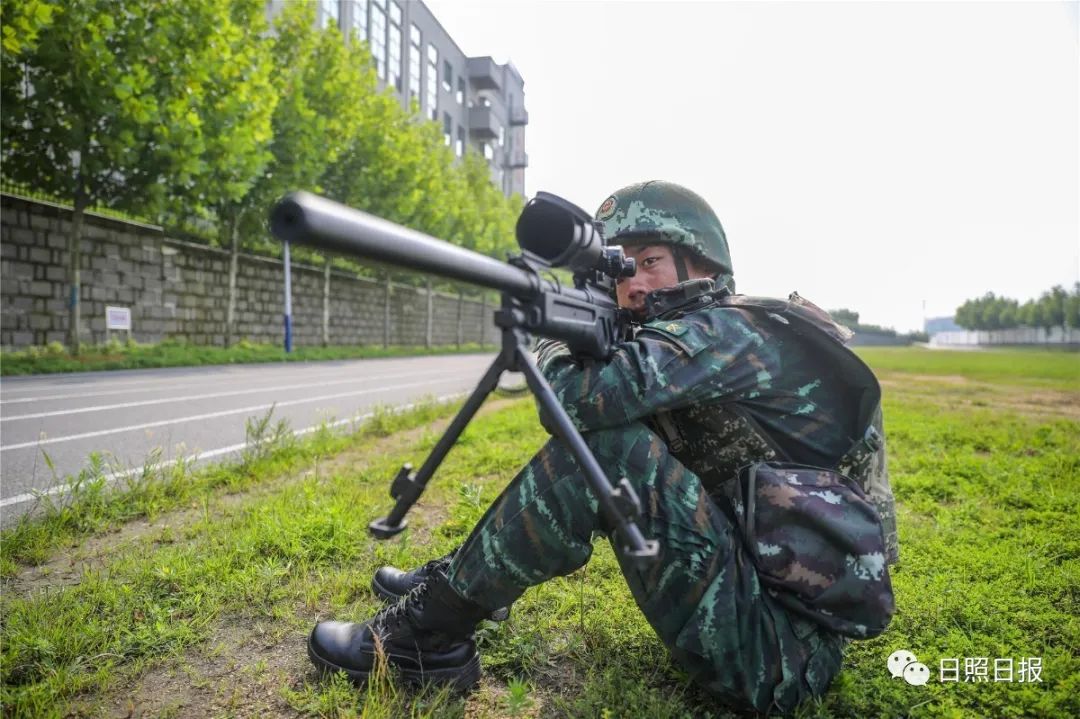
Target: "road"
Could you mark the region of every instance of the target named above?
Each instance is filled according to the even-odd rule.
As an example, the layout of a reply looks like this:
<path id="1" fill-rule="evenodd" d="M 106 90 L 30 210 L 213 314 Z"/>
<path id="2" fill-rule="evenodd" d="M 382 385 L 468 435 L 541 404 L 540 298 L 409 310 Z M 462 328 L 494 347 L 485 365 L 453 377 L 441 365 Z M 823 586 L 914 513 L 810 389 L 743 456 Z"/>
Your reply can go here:
<path id="1" fill-rule="evenodd" d="M 295 431 L 315 428 L 326 422 L 346 423 L 380 405 L 401 406 L 425 397 L 447 397 L 471 391 L 494 356 L 482 354 L 320 362 L 215 366 L 47 375 L 0 378 L 0 524 L 7 526 L 34 504 L 34 492 L 53 490 L 85 466 L 91 451 L 103 452 L 111 475 L 118 476 L 142 468 L 147 457 L 160 447 L 162 462 L 195 456 L 199 462 L 224 459 L 242 450 L 246 442 L 245 423 L 248 418 L 262 418 L 273 408 L 273 420 L 286 419 Z"/>

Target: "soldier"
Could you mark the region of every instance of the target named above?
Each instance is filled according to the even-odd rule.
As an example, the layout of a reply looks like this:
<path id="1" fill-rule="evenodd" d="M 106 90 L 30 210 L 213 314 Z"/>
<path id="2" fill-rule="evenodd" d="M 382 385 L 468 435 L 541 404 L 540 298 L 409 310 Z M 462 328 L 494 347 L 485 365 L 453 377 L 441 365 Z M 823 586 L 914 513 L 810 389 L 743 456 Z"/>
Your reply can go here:
<path id="1" fill-rule="evenodd" d="M 605 363 L 577 358 L 560 342 L 541 342 L 538 364 L 609 478 L 629 477 L 644 507 L 639 524 L 647 538 L 660 541 L 661 560 L 645 568 L 618 558 L 637 604 L 678 663 L 703 687 L 736 707 L 787 712 L 809 697 L 822 695 L 839 669 L 846 642 L 882 632 L 894 611 L 886 566 L 898 559 L 893 502 L 886 470 L 878 385 L 872 374 L 842 343 L 845 330 L 795 294 L 787 302 L 736 296 L 726 236 L 714 212 L 699 195 L 672 183 L 655 181 L 624 187 L 601 204 L 596 216 L 609 243 L 622 245 L 637 262 L 637 275 L 619 281 L 617 299 L 637 319 L 636 334 Z M 504 612 L 527 588 L 579 569 L 591 558 L 593 536 L 608 529 L 570 451 L 554 436 L 508 485 L 459 549 L 409 573 L 385 566 L 376 573 L 372 586 L 383 598 L 399 600 L 365 623 L 321 622 L 310 635 L 307 652 L 317 667 L 365 680 L 381 650 L 406 679 L 444 682 L 465 690 L 479 681 L 480 666 L 473 636 L 478 621 Z"/>

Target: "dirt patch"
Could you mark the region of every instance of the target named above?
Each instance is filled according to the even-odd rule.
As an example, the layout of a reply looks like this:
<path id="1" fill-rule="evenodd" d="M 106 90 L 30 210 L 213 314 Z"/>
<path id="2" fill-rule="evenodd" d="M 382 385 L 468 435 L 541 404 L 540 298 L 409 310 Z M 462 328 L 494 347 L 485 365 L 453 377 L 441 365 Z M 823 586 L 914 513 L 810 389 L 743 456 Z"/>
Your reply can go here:
<path id="1" fill-rule="evenodd" d="M 168 659 L 114 690 L 93 704 L 72 707 L 76 713 L 107 717 L 153 717 L 198 718 L 210 716 L 249 717 L 274 716 L 300 716 L 282 696 L 281 687 L 296 687 L 315 676 L 304 650 L 304 637 L 291 630 L 283 636 L 265 623 L 253 621 L 231 621 L 218 627 L 212 640 L 183 654 Z"/>
<path id="2" fill-rule="evenodd" d="M 292 706 L 284 696 L 283 688 L 298 691 L 321 680 L 305 653 L 306 631 L 289 630 L 283 636 L 275 634 L 260 622 L 234 621 L 221 626 L 213 640 L 180 656 L 172 657 L 111 691 L 105 697 L 69 708 L 75 715 L 127 719 L 169 717 L 173 719 L 201 719 L 208 716 L 251 717 L 289 717 L 306 715 Z M 532 718 L 551 715 L 550 701 L 573 686 L 580 686 L 580 679 L 575 676 L 567 687 L 552 684 L 548 676 L 534 677 L 525 702 L 515 703 L 505 682 L 485 673 L 479 686 L 468 696 L 464 709 L 464 717 L 514 716 Z"/>
<path id="3" fill-rule="evenodd" d="M 1008 411 L 1040 418 L 1050 418 L 1057 417 L 1080 421 L 1080 391 L 1033 389 L 1024 387 L 976 382 L 963 377 L 937 376 L 933 375 L 889 374 L 879 380 L 883 390 L 897 390 L 946 407 L 958 409 L 975 409 L 979 408 Z"/>
<path id="4" fill-rule="evenodd" d="M 957 375 L 933 375 L 906 373 L 891 372 L 883 372 L 878 375 L 882 380 L 883 385 L 886 381 L 900 384 L 906 381 L 916 381 L 935 382 L 950 385 L 966 385 L 974 382 L 968 377 Z"/>
<path id="5" fill-rule="evenodd" d="M 237 508 L 316 474 L 331 475 L 338 469 L 363 467 L 369 464 L 367 457 L 398 453 L 415 443 L 427 432 L 443 432 L 453 418 L 447 417 L 428 424 L 381 438 L 362 449 L 348 450 L 329 458 L 320 458 L 308 468 L 263 482 L 238 492 L 229 493 L 222 491 L 214 494 L 206 508 L 199 505 L 164 513 L 152 520 L 135 520 L 106 533 L 87 537 L 59 552 L 43 563 L 25 568 L 2 584 L 3 592 L 22 597 L 43 589 L 78 585 L 86 573 L 100 569 L 113 558 L 137 548 L 146 552 L 148 543 L 154 546 L 176 542 L 178 537 L 183 537 L 187 528 L 207 518 L 220 519 Z M 441 509 L 421 501 L 413 509 L 411 514 L 422 519 L 417 525 L 432 526 L 428 520 L 435 520 Z M 494 399 L 480 408 L 477 417 L 497 411 L 515 401 L 511 399 Z"/>

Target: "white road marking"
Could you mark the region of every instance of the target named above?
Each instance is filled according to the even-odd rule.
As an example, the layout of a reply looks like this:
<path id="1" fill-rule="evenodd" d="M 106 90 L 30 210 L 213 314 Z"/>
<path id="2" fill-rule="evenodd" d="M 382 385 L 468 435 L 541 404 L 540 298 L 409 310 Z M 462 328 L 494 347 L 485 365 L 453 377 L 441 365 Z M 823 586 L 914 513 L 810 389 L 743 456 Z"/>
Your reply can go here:
<path id="1" fill-rule="evenodd" d="M 327 400 L 331 400 L 397 389 L 456 381 L 457 377 L 434 382 L 417 382 L 344 393 L 340 393 L 275 403 L 270 403 L 235 409 L 127 426 L 53 438 L 48 438 L 4 446 L 0 446 L 0 452 L 10 450 L 44 445 L 149 428 L 190 421 L 209 419 L 247 412 L 255 412 L 265 410 L 275 406 L 282 407 Z"/>
<path id="2" fill-rule="evenodd" d="M 350 379 L 280 386 L 265 387 L 197 395 L 190 395 L 97 406 L 76 408 L 22 415 L 0 417 L 0 422 L 41 418 L 98 411 L 103 411 L 183 401 L 209 399 L 272 391 L 278 392 L 299 389 L 322 387 L 386 379 L 395 379 L 435 374 L 436 370 L 427 372 L 387 375 L 372 377 L 354 377 Z"/>
<path id="3" fill-rule="evenodd" d="M 197 452 L 186 458 L 177 458 L 159 463 L 156 467 L 165 468 L 176 464 L 181 461 L 199 461 L 245 449 L 249 443 L 245 442 L 201 453 Z M 61 484 L 44 491 L 33 493 L 24 493 L 0 500 L 0 508 L 37 499 L 44 496 L 51 496 L 65 491 L 69 485 Z M 366 414 L 324 424 L 314 425 L 294 432 L 295 437 L 321 429 L 323 426 L 334 427 L 351 422 L 365 421 L 375 415 L 372 411 Z M 106 482 L 111 483 L 144 470 L 141 467 L 107 475 Z M 464 395 L 467 393 L 456 393 L 439 396 L 435 402 L 444 402 Z M 416 403 L 410 403 L 394 408 L 394 411 L 406 411 L 416 406 Z"/>

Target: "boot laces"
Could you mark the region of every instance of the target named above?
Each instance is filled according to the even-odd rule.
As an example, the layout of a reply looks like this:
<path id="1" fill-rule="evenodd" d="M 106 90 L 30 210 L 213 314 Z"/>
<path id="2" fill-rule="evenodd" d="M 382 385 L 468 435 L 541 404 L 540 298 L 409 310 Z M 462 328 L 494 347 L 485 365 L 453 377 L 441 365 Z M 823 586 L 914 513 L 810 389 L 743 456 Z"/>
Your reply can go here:
<path id="1" fill-rule="evenodd" d="M 375 615 L 375 622 L 385 627 L 393 626 L 409 620 L 409 609 L 415 608 L 422 611 L 429 589 L 430 579 L 418 585 L 402 596 L 396 602 L 385 607 Z"/>

